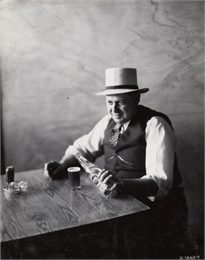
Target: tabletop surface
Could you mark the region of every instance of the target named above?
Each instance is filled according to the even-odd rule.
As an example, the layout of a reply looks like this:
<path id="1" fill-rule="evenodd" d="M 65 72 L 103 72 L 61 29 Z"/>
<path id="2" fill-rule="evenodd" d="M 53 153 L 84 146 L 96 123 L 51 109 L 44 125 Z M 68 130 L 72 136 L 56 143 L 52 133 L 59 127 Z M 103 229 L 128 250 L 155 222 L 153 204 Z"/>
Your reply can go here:
<path id="1" fill-rule="evenodd" d="M 128 194 L 118 194 L 114 196 L 104 196 L 99 190 L 90 180 L 86 173 L 81 174 L 81 190 L 71 190 L 68 179 L 54 181 L 49 178 L 44 176 L 43 170 L 32 170 L 34 171 L 20 172 L 15 174 L 15 181 L 28 181 L 28 190 L 17 194 L 13 193 L 7 196 L 3 190 L 3 186 L 5 183 L 5 175 L 1 175 L 1 241 L 4 242 L 33 236 L 66 229 L 71 228 L 124 216 L 149 209 L 149 207 Z"/>

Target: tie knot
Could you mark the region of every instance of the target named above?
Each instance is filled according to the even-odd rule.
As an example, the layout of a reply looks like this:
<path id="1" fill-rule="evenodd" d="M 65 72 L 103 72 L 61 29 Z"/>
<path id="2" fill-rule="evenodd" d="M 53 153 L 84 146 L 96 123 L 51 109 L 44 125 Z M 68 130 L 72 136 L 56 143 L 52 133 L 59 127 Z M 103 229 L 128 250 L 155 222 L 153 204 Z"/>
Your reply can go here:
<path id="1" fill-rule="evenodd" d="M 120 131 L 122 127 L 122 124 L 117 123 L 114 127 L 113 130 L 116 131 Z"/>

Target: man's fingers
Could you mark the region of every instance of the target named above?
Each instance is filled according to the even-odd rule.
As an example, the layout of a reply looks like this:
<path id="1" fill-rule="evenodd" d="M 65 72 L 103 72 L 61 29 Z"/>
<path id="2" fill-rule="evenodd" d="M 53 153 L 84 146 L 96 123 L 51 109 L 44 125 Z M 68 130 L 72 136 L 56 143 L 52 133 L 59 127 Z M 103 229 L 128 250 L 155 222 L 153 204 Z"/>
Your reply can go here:
<path id="1" fill-rule="evenodd" d="M 106 177 L 110 174 L 109 171 L 105 170 L 106 171 L 103 170 L 100 174 L 99 181 L 102 182 L 103 182 Z"/>
<path id="2" fill-rule="evenodd" d="M 48 173 L 51 178 L 51 179 L 55 180 L 53 179 L 58 179 L 62 178 L 65 174 L 65 170 L 64 169 L 61 165 L 56 163 L 57 164 L 50 165 L 50 167 L 48 167 Z"/>
<path id="3" fill-rule="evenodd" d="M 110 192 L 112 193 L 117 187 L 117 183 L 114 183 L 112 187 L 110 188 L 109 189 Z"/>
<path id="4" fill-rule="evenodd" d="M 109 175 L 106 177 L 105 178 L 102 182 L 106 184 L 112 177 L 111 173 L 110 175 Z"/>
<path id="5" fill-rule="evenodd" d="M 57 169 L 60 165 L 59 163 L 54 161 L 51 161 L 47 163 L 47 166 L 48 170 L 52 170 L 53 171 Z"/>
<path id="6" fill-rule="evenodd" d="M 104 169 L 102 170 L 98 173 L 98 177 L 100 178 L 102 174 L 107 170 Z"/>
<path id="7" fill-rule="evenodd" d="M 58 168 L 54 170 L 54 173 L 57 174 L 63 171 L 64 170 L 60 165 Z"/>

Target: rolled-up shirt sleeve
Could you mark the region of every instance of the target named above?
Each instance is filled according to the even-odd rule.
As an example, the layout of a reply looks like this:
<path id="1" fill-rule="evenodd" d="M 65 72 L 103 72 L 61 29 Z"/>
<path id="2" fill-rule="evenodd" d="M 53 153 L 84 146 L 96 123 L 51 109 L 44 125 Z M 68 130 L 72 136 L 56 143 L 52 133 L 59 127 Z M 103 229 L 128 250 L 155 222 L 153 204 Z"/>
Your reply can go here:
<path id="1" fill-rule="evenodd" d="M 159 188 L 157 193 L 155 197 L 149 199 L 155 200 L 164 198 L 168 194 L 172 187 L 173 179 L 173 174 L 175 154 L 176 145 L 176 141 L 174 132 L 168 123 L 161 117 L 153 117 L 147 122 L 146 133 L 146 140 L 147 144 L 146 149 L 146 175 L 141 178 L 150 178 L 154 180 L 157 184 Z"/>
<path id="2" fill-rule="evenodd" d="M 92 162 L 94 162 L 97 157 L 101 156 L 104 152 L 104 148 L 103 144 L 104 138 L 104 133 L 110 119 L 110 115 L 106 115 L 100 120 L 88 134 L 82 136 L 76 140 L 74 141 L 73 145 L 70 145 L 65 152 L 64 158 L 66 158 L 66 155 L 69 154 L 75 155 L 79 152 Z"/>

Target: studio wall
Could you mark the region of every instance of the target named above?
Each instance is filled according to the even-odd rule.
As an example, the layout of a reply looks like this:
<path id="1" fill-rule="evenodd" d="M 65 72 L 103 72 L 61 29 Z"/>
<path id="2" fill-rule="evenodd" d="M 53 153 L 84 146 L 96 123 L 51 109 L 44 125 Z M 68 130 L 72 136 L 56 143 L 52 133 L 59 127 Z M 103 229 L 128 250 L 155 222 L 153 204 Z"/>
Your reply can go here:
<path id="1" fill-rule="evenodd" d="M 204 3 L 200 1 L 163 1 L 111 0 L 107 1 L 85 0 L 10 0 L 1 2 L 1 49 L 2 99 L 2 126 L 5 166 L 14 165 L 16 172 L 42 168 L 45 162 L 52 160 L 59 160 L 63 155 L 66 148 L 77 138 L 91 130 L 100 118 L 106 114 L 105 101 L 103 97 L 97 97 L 94 93 L 104 89 L 104 70 L 109 67 L 136 67 L 138 72 L 138 83 L 140 88 L 149 87 L 150 91 L 142 96 L 141 103 L 152 108 L 166 113 L 172 120 L 178 142 L 177 150 L 180 168 L 184 181 L 186 195 L 190 213 L 190 221 L 194 234 L 198 237 L 203 237 L 204 173 L 203 165 L 204 151 L 204 7 Z"/>

